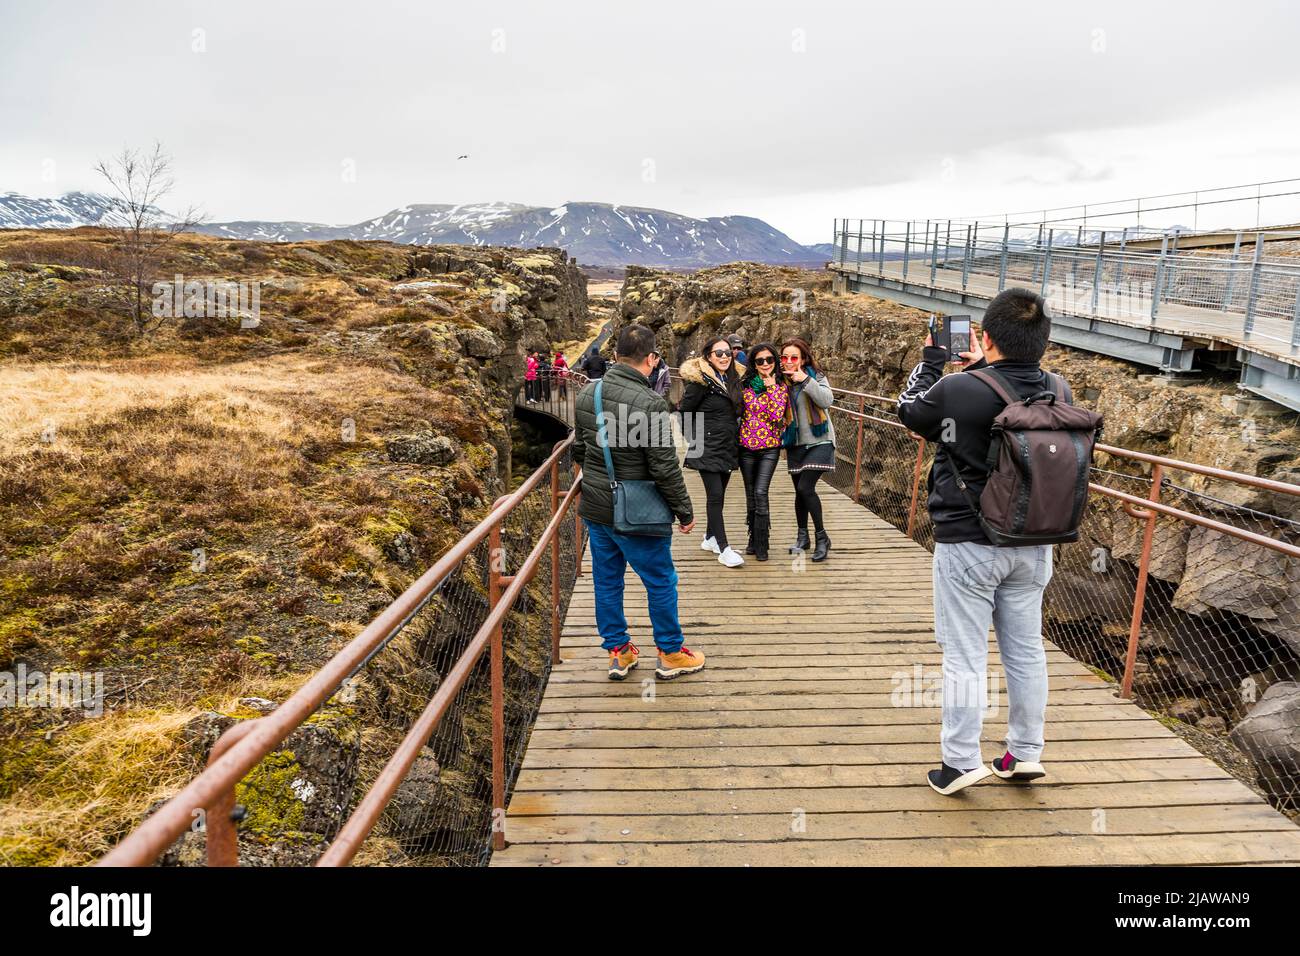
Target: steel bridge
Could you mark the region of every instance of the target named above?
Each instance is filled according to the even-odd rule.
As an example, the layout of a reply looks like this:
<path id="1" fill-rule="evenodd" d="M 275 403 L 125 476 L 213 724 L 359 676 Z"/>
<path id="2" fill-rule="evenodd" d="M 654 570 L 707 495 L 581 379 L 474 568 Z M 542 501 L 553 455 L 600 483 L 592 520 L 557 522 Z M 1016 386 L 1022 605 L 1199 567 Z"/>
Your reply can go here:
<path id="1" fill-rule="evenodd" d="M 1196 364 L 1239 365 L 1241 387 L 1296 411 L 1300 406 L 1300 259 L 1266 255 L 1269 243 L 1300 239 L 1300 230 L 1216 230 L 1212 233 L 1164 232 L 1125 227 L 947 220 L 911 221 L 844 219 L 835 221 L 835 258 L 830 264 L 838 291 L 861 292 L 934 312 L 971 314 L 977 321 L 993 297 L 1009 286 L 1029 287 L 1045 295 L 1053 311 L 1053 342 L 1119 358 L 1174 375 L 1191 372 Z"/>

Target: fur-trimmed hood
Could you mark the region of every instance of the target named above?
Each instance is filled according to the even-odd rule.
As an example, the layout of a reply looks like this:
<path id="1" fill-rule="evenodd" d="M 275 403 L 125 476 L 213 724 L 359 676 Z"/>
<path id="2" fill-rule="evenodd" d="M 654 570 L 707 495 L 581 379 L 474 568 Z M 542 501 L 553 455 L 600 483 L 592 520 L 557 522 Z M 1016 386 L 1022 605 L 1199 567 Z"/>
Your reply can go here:
<path id="1" fill-rule="evenodd" d="M 698 356 L 684 361 L 679 369 L 680 376 L 684 381 L 704 385 L 717 381 L 716 377 L 706 370 L 705 357 Z M 747 371 L 745 365 L 733 361 L 738 376 L 743 381 Z"/>

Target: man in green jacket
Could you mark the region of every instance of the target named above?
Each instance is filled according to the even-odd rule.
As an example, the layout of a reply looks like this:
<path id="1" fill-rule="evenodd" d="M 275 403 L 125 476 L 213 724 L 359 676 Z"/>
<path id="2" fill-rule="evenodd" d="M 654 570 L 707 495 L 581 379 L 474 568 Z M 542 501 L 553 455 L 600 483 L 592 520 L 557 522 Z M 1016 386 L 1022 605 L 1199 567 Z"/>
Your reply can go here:
<path id="1" fill-rule="evenodd" d="M 637 664 L 639 651 L 630 640 L 623 605 L 625 571 L 629 563 L 646 588 L 654 640 L 658 650 L 657 678 L 669 679 L 697 672 L 704 667 L 704 654 L 685 647 L 677 611 L 677 576 L 671 553 L 671 538 L 620 534 L 613 527 L 613 496 L 599 439 L 592 383 L 580 391 L 575 404 L 574 461 L 583 468 L 579 512 L 588 527 L 598 630 L 609 656 L 609 679 L 622 681 Z M 694 524 L 692 504 L 686 489 L 670 427 L 671 411 L 665 399 L 651 390 L 648 376 L 659 360 L 652 330 L 636 323 L 621 330 L 616 341 L 616 362 L 604 374 L 602 404 L 614 470 L 618 480 L 652 480 L 679 522 L 679 531 L 689 534 Z"/>

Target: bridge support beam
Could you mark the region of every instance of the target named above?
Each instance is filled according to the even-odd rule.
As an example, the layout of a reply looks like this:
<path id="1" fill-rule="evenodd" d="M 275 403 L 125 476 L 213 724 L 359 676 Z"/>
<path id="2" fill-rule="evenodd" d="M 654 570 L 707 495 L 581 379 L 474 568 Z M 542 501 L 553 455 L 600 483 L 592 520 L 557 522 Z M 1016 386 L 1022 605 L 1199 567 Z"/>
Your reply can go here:
<path id="1" fill-rule="evenodd" d="M 1300 411 L 1300 367 L 1275 360 L 1268 356 L 1238 348 L 1236 355 L 1241 365 L 1240 384 L 1242 388 L 1293 410 Z"/>

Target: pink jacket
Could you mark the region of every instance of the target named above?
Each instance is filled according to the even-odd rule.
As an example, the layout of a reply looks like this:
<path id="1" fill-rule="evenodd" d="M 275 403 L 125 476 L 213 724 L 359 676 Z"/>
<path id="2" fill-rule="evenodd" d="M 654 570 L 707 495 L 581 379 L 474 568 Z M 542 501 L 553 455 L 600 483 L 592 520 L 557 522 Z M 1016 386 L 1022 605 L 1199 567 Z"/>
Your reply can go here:
<path id="1" fill-rule="evenodd" d="M 525 380 L 532 381 L 538 379 L 538 362 L 534 357 L 529 356 L 526 361 L 526 367 Z"/>

